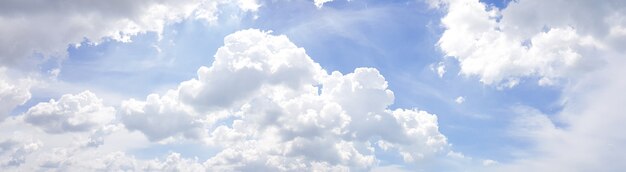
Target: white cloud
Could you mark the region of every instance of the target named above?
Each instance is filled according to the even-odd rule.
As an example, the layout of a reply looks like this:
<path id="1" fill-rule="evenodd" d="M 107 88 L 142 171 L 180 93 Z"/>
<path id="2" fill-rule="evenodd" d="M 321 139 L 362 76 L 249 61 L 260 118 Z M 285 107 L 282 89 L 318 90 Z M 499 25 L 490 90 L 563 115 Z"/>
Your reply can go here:
<path id="1" fill-rule="evenodd" d="M 465 1 L 446 1 L 436 1 L 434 4 L 443 2 L 448 12 L 441 21 L 445 30 L 439 41 L 438 45 L 445 54 L 459 60 L 462 74 L 476 76 L 485 84 L 504 84 L 510 86 L 516 84 L 515 80 L 525 77 L 539 77 L 541 85 L 554 84 L 557 79 L 572 77 L 596 67 L 603 59 L 594 58 L 595 53 L 608 47 L 601 41 L 616 39 L 611 35 L 597 35 L 586 29 L 588 23 L 584 21 L 570 20 L 566 23 L 559 21 L 546 21 L 543 17 L 552 16 L 566 16 L 544 7 L 544 3 L 536 1 L 513 2 L 509 7 L 500 12 L 497 8 L 488 8 L 477 0 Z M 551 11 L 549 15 L 536 16 L 532 11 Z M 518 15 L 535 16 L 535 18 L 523 20 Z M 540 21 L 543 23 L 527 23 L 531 21 Z M 534 5 L 526 7 L 529 3 Z"/>
<path id="2" fill-rule="evenodd" d="M 127 101 L 122 102 L 121 109 L 119 112 L 121 119 L 126 128 L 133 130 L 138 130 L 145 134 L 150 140 L 161 140 L 180 133 L 190 137 L 197 137 L 197 128 L 202 126 L 198 122 L 197 114 L 192 111 L 189 107 L 179 102 L 177 94 L 171 91 L 161 97 L 159 95 L 153 94 L 149 95 L 145 102 L 131 99 Z"/>
<path id="3" fill-rule="evenodd" d="M 34 81 L 27 79 L 22 79 L 18 80 L 14 79 L 16 77 L 11 76 L 7 73 L 7 69 L 3 67 L 0 67 L 0 121 L 4 120 L 5 118 L 9 116 L 12 110 L 16 107 L 25 103 L 31 98 L 30 88 Z"/>
<path id="4" fill-rule="evenodd" d="M 461 104 L 465 102 L 465 98 L 461 96 L 460 96 L 456 98 L 455 101 L 457 104 Z"/>
<path id="5" fill-rule="evenodd" d="M 49 1 L 26 0 L 22 1 L 0 1 L 0 24 L 0 37 L 4 38 L 0 42 L 0 63 L 4 64 L 16 62 L 35 53 L 39 53 L 45 56 L 64 56 L 69 45 L 79 44 L 86 39 L 93 43 L 99 43 L 106 39 L 111 39 L 124 42 L 131 41 L 130 37 L 139 33 L 150 32 L 160 33 L 165 25 L 190 18 L 201 19 L 211 22 L 216 21 L 220 6 L 235 6 L 244 11 L 256 11 L 259 7 L 257 0 L 194 0 L 172 1 L 168 0 L 162 1 L 158 0 L 138 1 Z"/>
<path id="6" fill-rule="evenodd" d="M 415 163 L 449 149 L 448 141 L 438 130 L 437 117 L 424 111 L 400 109 L 392 110 L 387 108 L 394 102 L 393 92 L 387 89 L 387 83 L 377 70 L 372 68 L 356 68 L 353 73 L 343 74 L 336 72 L 329 74 L 307 56 L 304 49 L 297 47 L 284 36 L 276 36 L 257 30 L 242 30 L 226 37 L 224 46 L 218 49 L 211 67 L 201 67 L 198 71 L 198 78 L 183 82 L 174 90 L 168 90 L 163 97 L 155 94 L 148 96 L 146 101 L 129 100 L 122 105 L 121 113 L 122 121 L 128 128 L 138 130 L 154 141 L 182 137 L 203 140 L 208 144 L 221 149 L 218 154 L 204 162 L 204 168 L 218 171 L 261 170 L 296 171 L 317 169 L 326 170 L 365 170 L 375 166 L 378 162 L 375 152 L 382 151 L 404 157 L 407 163 Z M 381 141 L 387 143 L 385 150 L 375 147 Z M 200 132 L 196 137 L 187 137 L 189 131 Z"/>
<path id="7" fill-rule="evenodd" d="M 445 69 L 445 65 L 441 64 L 439 65 L 438 65 L 436 70 L 439 77 L 442 78 L 446 71 Z"/>
<path id="8" fill-rule="evenodd" d="M 626 137 L 618 132 L 626 129 L 621 123 L 625 120 L 624 91 L 626 84 L 619 74 L 626 72 L 623 67 L 626 62 L 623 58 L 625 37 L 620 30 L 626 26 L 625 10 L 626 4 L 622 1 L 566 1 L 562 0 L 552 1 L 526 0 L 512 2 L 504 9 L 487 8 L 477 0 L 468 1 L 442 0 L 434 2 L 430 5 L 444 7 L 448 12 L 441 22 L 446 29 L 438 44 L 446 55 L 456 58 L 461 64 L 461 73 L 479 77 L 484 84 L 503 84 L 510 87 L 518 83 L 521 79 L 537 77 L 540 85 L 556 84 L 561 80 L 569 80 L 563 83 L 562 104 L 563 110 L 555 115 L 547 115 L 529 107 L 515 109 L 518 115 L 514 121 L 511 131 L 514 136 L 530 143 L 530 148 L 516 151 L 514 160 L 509 162 L 500 162 L 493 166 L 494 171 L 619 171 L 626 168 L 624 164 L 612 163 L 606 159 L 625 159 L 624 148 Z"/>
<path id="9" fill-rule="evenodd" d="M 48 102 L 42 102 L 28 109 L 28 111 L 23 116 L 25 121 L 36 126 L 40 127 L 45 131 L 49 133 L 77 132 L 90 131 L 102 126 L 112 121 L 115 117 L 115 109 L 106 106 L 102 104 L 102 100 L 89 91 L 85 91 L 75 95 L 68 94 L 63 96 L 57 101 L 52 99 Z"/>
<path id="10" fill-rule="evenodd" d="M 315 7 L 316 5 L 318 9 L 319 8 L 322 8 L 323 6 L 323 4 L 334 1 L 332 0 L 314 0 Z"/>
<path id="11" fill-rule="evenodd" d="M 434 72 L 441 78 L 443 78 L 443 77 L 446 72 L 445 64 L 443 62 L 439 62 L 435 67 L 435 64 L 431 64 L 430 67 L 430 69 Z"/>
<path id="12" fill-rule="evenodd" d="M 273 36 L 265 34 L 258 34 L 258 31 L 243 31 L 224 37 L 225 46 L 218 49 L 211 67 L 201 67 L 198 71 L 198 79 L 182 82 L 178 90 L 182 101 L 191 105 L 200 111 L 241 106 L 243 102 L 247 102 L 251 96 L 265 90 L 264 86 L 270 87 L 275 86 L 287 87 L 295 91 L 302 89 L 307 89 L 305 84 L 310 83 L 324 74 L 319 64 L 313 62 L 305 53 L 304 49 L 297 47 L 284 36 Z M 296 93 L 283 92 L 283 94 L 298 94 Z"/>

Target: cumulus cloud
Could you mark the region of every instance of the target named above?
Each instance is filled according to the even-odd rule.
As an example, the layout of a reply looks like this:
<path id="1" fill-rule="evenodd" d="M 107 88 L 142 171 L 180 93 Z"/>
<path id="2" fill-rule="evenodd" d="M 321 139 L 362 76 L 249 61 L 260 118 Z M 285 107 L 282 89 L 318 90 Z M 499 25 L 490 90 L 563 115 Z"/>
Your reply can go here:
<path id="1" fill-rule="evenodd" d="M 10 116 L 11 111 L 17 106 L 21 105 L 25 103 L 31 98 L 30 88 L 34 81 L 27 79 L 21 79 L 17 80 L 13 77 L 7 74 L 7 69 L 3 67 L 0 67 L 0 121 L 4 120 L 6 117 Z"/>
<path id="2" fill-rule="evenodd" d="M 323 4 L 334 1 L 332 0 L 314 0 L 314 5 L 318 7 L 318 8 L 322 8 L 323 6 Z"/>
<path id="3" fill-rule="evenodd" d="M 4 23 L 0 27 L 0 49 L 0 63 L 9 64 L 29 56 L 34 53 L 56 56 L 65 56 L 68 45 L 79 44 L 86 39 L 93 43 L 98 43 L 106 39 L 111 39 L 124 42 L 131 41 L 130 37 L 139 33 L 150 32 L 160 33 L 165 25 L 187 19 L 201 19 L 210 22 L 216 21 L 219 7 L 233 4 L 243 11 L 256 11 L 259 6 L 256 0 L 203 0 L 163 1 L 159 0 L 135 1 L 57 1 L 24 0 L 26 1 L 0 1 L 0 23 Z"/>
<path id="4" fill-rule="evenodd" d="M 439 132 L 436 115 L 416 109 L 388 109 L 394 101 L 394 93 L 388 89 L 387 80 L 374 68 L 357 68 L 353 72 L 345 74 L 338 72 L 327 73 L 305 53 L 305 49 L 295 46 L 286 36 L 275 36 L 270 33 L 252 29 L 237 32 L 226 37 L 224 46 L 217 51 L 213 64 L 209 67 L 201 67 L 198 71 L 198 77 L 181 83 L 176 89 L 169 90 L 162 94 L 151 94 L 144 100 L 128 100 L 121 103 L 118 110 L 103 104 L 101 99 L 89 91 L 61 96 L 58 100 L 53 99 L 33 106 L 27 112 L 0 123 L 0 163 L 9 170 L 118 171 L 237 171 L 254 170 L 295 171 L 312 170 L 329 171 L 367 170 L 377 166 L 381 162 L 379 154 L 396 156 L 409 165 L 450 152 L 446 137 Z M 144 148 L 152 144 L 168 144 L 183 141 L 199 142 L 217 151 L 215 155 L 207 159 L 199 159 L 172 152 L 161 159 L 138 159 L 128 152 L 136 148 Z M 13 138 L 38 138 L 38 140 L 19 140 Z M 147 138 L 137 137 L 139 132 Z"/>
<path id="5" fill-rule="evenodd" d="M 89 91 L 85 91 L 75 95 L 68 94 L 63 96 L 57 101 L 52 99 L 48 102 L 42 102 L 28 109 L 28 111 L 23 116 L 25 121 L 41 128 L 45 131 L 49 133 L 78 132 L 85 131 L 90 131 L 108 123 L 115 118 L 115 109 L 102 104 L 102 100 Z"/>
<path id="6" fill-rule="evenodd" d="M 460 62 L 462 74 L 476 76 L 485 84 L 503 84 L 511 87 L 524 78 L 537 78 L 539 85 L 550 85 L 565 79 L 562 100 L 563 110 L 555 115 L 548 115 L 530 107 L 518 107 L 513 110 L 518 114 L 511 127 L 511 134 L 530 143 L 530 149 L 519 150 L 515 160 L 511 162 L 487 163 L 497 171 L 615 171 L 626 168 L 623 164 L 609 163 L 606 159 L 624 159 L 624 150 L 620 148 L 626 145 L 624 136 L 614 132 L 626 130 L 620 122 L 625 120 L 624 97 L 625 82 L 617 74 L 626 72 L 622 67 L 626 62 L 623 58 L 625 36 L 622 32 L 626 25 L 625 15 L 626 3 L 622 1 L 551 1 L 525 0 L 511 2 L 506 8 L 501 10 L 486 6 L 478 1 L 437 0 L 430 3 L 435 7 L 439 7 L 448 11 L 441 23 L 445 30 L 438 44 L 442 51 Z"/>
<path id="7" fill-rule="evenodd" d="M 490 7 L 476 0 L 467 1 L 442 0 L 430 2 L 434 6 L 439 6 L 448 12 L 441 21 L 445 30 L 440 39 L 438 45 L 446 56 L 455 57 L 461 64 L 461 74 L 479 77 L 481 82 L 488 84 L 500 84 L 511 87 L 517 84 L 520 78 L 531 77 L 539 77 L 539 85 L 550 85 L 563 78 L 571 78 L 597 67 L 603 60 L 596 57 L 601 50 L 619 48 L 610 42 L 623 39 L 623 35 L 610 32 L 623 27 L 623 19 L 615 19 L 623 13 L 623 2 L 612 1 L 605 3 L 593 3 L 589 2 L 571 3 L 576 5 L 564 5 L 566 1 L 554 1 L 547 3 L 536 1 L 529 1 L 513 2 L 506 8 L 501 11 L 494 7 Z M 576 9 L 589 9 L 596 6 L 606 8 L 608 12 L 603 11 L 599 14 L 593 13 L 594 20 L 589 19 L 588 15 L 582 16 Z M 563 10 L 552 10 L 556 7 Z M 605 21 L 597 25 L 597 21 Z"/>
<path id="8" fill-rule="evenodd" d="M 378 164 L 377 152 L 386 152 L 403 158 L 406 163 L 414 163 L 449 149 L 446 137 L 438 131 L 437 117 L 424 111 L 412 109 L 388 109 L 395 99 L 383 76 L 374 68 L 356 68 L 353 73 L 344 74 L 335 71 L 329 74 L 310 58 L 303 49 L 296 46 L 286 36 L 275 36 L 267 32 L 251 29 L 236 32 L 226 37 L 224 46 L 218 49 L 211 67 L 200 67 L 197 78 L 183 82 L 175 89 L 167 91 L 164 95 L 152 94 L 145 101 L 133 100 L 125 101 L 119 111 L 122 121 L 129 129 L 138 130 L 152 140 L 156 141 L 168 138 L 184 138 L 201 140 L 222 150 L 202 164 L 206 169 L 219 171 L 262 170 L 282 171 L 321 170 L 366 170 Z"/>
<path id="9" fill-rule="evenodd" d="M 120 116 L 126 128 L 133 130 L 138 130 L 145 134 L 150 140 L 161 140 L 177 134 L 185 134 L 186 136 L 193 137 L 197 135 L 195 131 L 200 127 L 198 115 L 187 106 L 179 102 L 178 96 L 173 92 L 169 91 L 166 95 L 162 96 L 154 94 L 149 95 L 145 101 L 138 101 L 133 99 L 122 102 L 120 113 Z"/>

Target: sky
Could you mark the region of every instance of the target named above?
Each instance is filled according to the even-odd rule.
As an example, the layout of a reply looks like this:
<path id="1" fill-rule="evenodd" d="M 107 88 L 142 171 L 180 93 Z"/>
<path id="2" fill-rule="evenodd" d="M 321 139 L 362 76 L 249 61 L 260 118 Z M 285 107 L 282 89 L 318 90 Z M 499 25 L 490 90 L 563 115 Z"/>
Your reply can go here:
<path id="1" fill-rule="evenodd" d="M 150 0 L 135 1 L 9 0 L 0 3 L 0 167 L 5 171 L 557 171 L 621 171 L 626 165 L 617 161 L 626 159 L 626 124 L 626 82 L 623 78 L 626 48 L 626 0 L 591 1 L 581 0 L 389 0 Z"/>

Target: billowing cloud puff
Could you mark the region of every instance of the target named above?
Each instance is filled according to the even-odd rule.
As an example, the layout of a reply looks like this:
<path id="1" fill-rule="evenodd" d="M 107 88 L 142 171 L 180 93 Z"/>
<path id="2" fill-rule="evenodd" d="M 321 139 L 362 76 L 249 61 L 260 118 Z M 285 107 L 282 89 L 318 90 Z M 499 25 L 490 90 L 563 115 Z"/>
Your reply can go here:
<path id="1" fill-rule="evenodd" d="M 105 39 L 111 39 L 121 41 L 130 41 L 130 36 L 145 32 L 161 32 L 166 24 L 179 21 L 188 18 L 204 19 L 210 22 L 217 20 L 218 6 L 233 4 L 243 11 L 256 11 L 259 6 L 256 0 L 194 0 L 172 1 L 165 0 L 131 1 L 51 1 L 25 0 L 23 1 L 0 1 L 0 23 L 4 23 L 0 27 L 0 52 L 0 63 L 6 64 L 35 53 L 40 53 L 44 55 L 64 55 L 69 44 L 78 44 L 87 39 L 91 42 L 98 43 Z"/>
<path id="2" fill-rule="evenodd" d="M 485 84 L 505 84 L 505 86 L 515 86 L 522 77 L 539 77 L 539 85 L 552 85 L 562 78 L 572 78 L 580 74 L 595 68 L 605 60 L 600 55 L 602 51 L 620 49 L 619 40 L 624 40 L 626 36 L 622 31 L 625 26 L 623 15 L 625 4 L 621 1 L 609 1 L 605 3 L 596 3 L 584 1 L 571 2 L 567 1 L 552 1 L 548 2 L 529 0 L 511 3 L 510 6 L 501 11 L 494 7 L 489 7 L 477 0 L 464 1 L 452 0 L 442 0 L 438 1 L 429 1 L 434 5 L 446 9 L 447 13 L 441 21 L 445 30 L 439 41 L 438 45 L 445 55 L 458 59 L 461 66 L 461 74 L 476 76 Z M 604 9 L 600 11 L 588 12 L 590 10 Z M 588 11 L 584 15 L 579 11 Z"/>
<path id="3" fill-rule="evenodd" d="M 32 81 L 27 79 L 16 80 L 11 77 L 6 73 L 7 69 L 3 67 L 0 67 L 0 121 L 4 120 L 5 118 L 9 116 L 11 112 L 16 106 L 21 105 L 25 103 L 31 98 L 30 88 L 32 84 Z"/>
<path id="4" fill-rule="evenodd" d="M 314 0 L 314 5 L 318 7 L 318 8 L 322 8 L 323 4 L 334 1 L 332 0 Z"/>
<path id="5" fill-rule="evenodd" d="M 232 106 L 240 106 L 256 94 L 270 94 L 262 91 L 271 92 L 280 91 L 272 88 L 278 86 L 287 90 L 297 91 L 310 88 L 308 86 L 324 74 L 319 64 L 313 62 L 306 54 L 304 49 L 297 47 L 284 36 L 273 36 L 266 34 L 260 34 L 256 31 L 242 31 L 224 38 L 224 46 L 218 49 L 211 67 L 201 67 L 198 71 L 198 78 L 182 83 L 178 90 L 181 100 L 187 104 L 191 105 L 199 111 L 204 111 L 213 109 L 228 108 Z"/>
<path id="6" fill-rule="evenodd" d="M 264 170 L 294 171 L 311 170 L 366 170 L 379 163 L 376 152 L 386 152 L 401 157 L 409 164 L 449 149 L 446 138 L 438 131 L 437 117 L 424 111 L 401 109 L 392 110 L 387 108 L 394 102 L 394 96 L 383 76 L 374 68 L 356 68 L 353 73 L 343 74 L 337 71 L 329 74 L 307 56 L 304 49 L 297 47 L 284 36 L 275 36 L 267 32 L 251 29 L 237 32 L 226 37 L 224 46 L 218 49 L 211 67 L 201 67 L 198 71 L 198 78 L 183 82 L 174 90 L 170 90 L 161 96 L 155 94 L 149 95 L 146 101 L 130 100 L 124 102 L 119 111 L 122 122 L 130 129 L 139 131 L 154 141 L 170 138 L 183 138 L 200 140 L 221 150 L 202 164 L 204 168 L 217 171 Z"/>
<path id="7" fill-rule="evenodd" d="M 138 130 L 142 132 L 151 140 L 160 140 L 179 134 L 183 134 L 189 137 L 197 138 L 197 131 L 201 125 L 199 116 L 188 106 L 183 104 L 179 101 L 177 93 L 171 91 L 162 96 L 155 94 L 149 95 L 145 101 L 130 100 L 122 102 L 120 113 L 120 115 L 126 128 L 133 130 Z"/>
<path id="8" fill-rule="evenodd" d="M 478 76 L 484 84 L 504 84 L 515 85 L 522 77 L 537 77 L 539 84 L 553 84 L 560 79 L 567 79 L 562 89 L 563 110 L 553 115 L 528 107 L 514 108 L 518 114 L 511 127 L 512 134 L 531 143 L 531 147 L 520 150 L 521 154 L 515 155 L 516 159 L 510 162 L 488 163 L 494 166 L 494 171 L 619 171 L 626 168 L 624 164 L 605 161 L 609 159 L 624 159 L 626 154 L 622 148 L 626 143 L 626 136 L 615 132 L 626 130 L 622 123 L 626 120 L 626 110 L 623 104 L 626 96 L 623 90 L 626 85 L 620 74 L 626 72 L 623 66 L 626 62 L 623 57 L 626 34 L 626 2 L 618 0 L 598 1 L 575 0 L 571 1 L 559 0 L 551 1 L 529 0 L 512 1 L 501 11 L 493 7 L 488 7 L 476 0 L 441 0 L 429 2 L 446 10 L 448 14 L 441 20 L 445 30 L 439 42 L 439 46 L 446 55 L 459 60 L 462 74 Z"/>
<path id="9" fill-rule="evenodd" d="M 63 96 L 57 101 L 53 99 L 48 102 L 42 102 L 28 109 L 28 111 L 23 116 L 25 121 L 39 127 L 49 133 L 78 132 L 94 130 L 112 121 L 115 117 L 115 108 L 102 105 L 102 100 L 89 91 L 85 91 L 75 95 L 68 94 Z"/>

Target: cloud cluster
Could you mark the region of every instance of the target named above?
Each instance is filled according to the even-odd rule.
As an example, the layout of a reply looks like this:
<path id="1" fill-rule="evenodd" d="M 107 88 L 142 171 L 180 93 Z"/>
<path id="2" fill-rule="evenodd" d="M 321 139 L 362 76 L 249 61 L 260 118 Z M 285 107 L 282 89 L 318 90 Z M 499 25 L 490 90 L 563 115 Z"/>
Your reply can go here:
<path id="1" fill-rule="evenodd" d="M 413 164 L 451 152 L 446 137 L 439 132 L 436 115 L 416 109 L 389 109 L 394 102 L 394 95 L 383 76 L 375 68 L 357 68 L 352 73 L 327 72 L 309 57 L 304 49 L 296 46 L 285 36 L 276 36 L 268 32 L 251 29 L 237 32 L 226 37 L 211 66 L 198 69 L 196 78 L 180 83 L 177 88 L 148 95 L 145 100 L 130 99 L 115 105 L 104 105 L 103 100 L 90 91 L 65 95 L 36 104 L 20 114 L 11 114 L 14 108 L 29 101 L 32 81 L 15 79 L 6 74 L 4 67 L 0 69 L 0 166 L 7 170 L 24 171 L 226 171 L 363 171 L 381 165 L 382 156 L 395 158 L 402 162 L 383 162 L 397 164 Z M 188 19 L 203 19 L 210 23 L 218 20 L 219 8 L 223 6 L 242 11 L 255 11 L 260 7 L 256 0 L 192 0 L 104 1 L 100 2 L 27 0 L 0 2 L 0 62 L 0 66 L 15 67 L 23 60 L 38 60 L 32 56 L 65 56 L 68 45 L 80 46 L 83 42 L 96 44 L 109 40 L 128 42 L 136 34 L 155 31 L 159 36 L 166 25 Z M 137 158 L 136 152 L 173 143 L 198 144 L 215 151 L 208 159 L 201 159 L 174 152 L 161 159 Z M 315 1 L 315 5 L 319 7 L 330 0 Z"/>
<path id="2" fill-rule="evenodd" d="M 620 48 L 618 42 L 626 36 L 621 31 L 624 26 L 623 14 L 624 8 L 624 3 L 620 1 L 612 1 L 601 3 L 596 3 L 581 1 L 574 3 L 563 1 L 553 1 L 545 3 L 540 1 L 531 1 L 512 2 L 508 7 L 501 11 L 494 7 L 490 7 L 476 0 L 466 1 L 443 0 L 439 1 L 431 1 L 432 5 L 439 6 L 448 12 L 441 21 L 445 30 L 438 43 L 445 55 L 458 59 L 461 65 L 461 74 L 479 77 L 481 82 L 488 84 L 496 84 L 509 87 L 517 84 L 522 77 L 538 77 L 540 85 L 551 85 L 563 78 L 571 78 L 596 68 L 602 63 L 603 59 L 596 57 L 603 51 Z M 607 9 L 584 14 L 578 12 L 587 9 Z M 562 10 L 552 10 L 557 7 Z"/>
<path id="3" fill-rule="evenodd" d="M 124 102 L 119 112 L 123 122 L 129 129 L 140 131 L 153 141 L 174 138 L 199 139 L 222 150 L 204 163 L 206 168 L 221 171 L 261 169 L 285 171 L 318 169 L 323 170 L 362 170 L 370 168 L 378 163 L 375 152 L 390 152 L 410 163 L 426 158 L 448 149 L 446 138 L 439 132 L 436 116 L 423 111 L 402 109 L 391 110 L 387 107 L 393 103 L 394 93 L 387 89 L 387 83 L 377 70 L 372 68 L 356 68 L 353 73 L 343 74 L 336 72 L 329 74 L 307 56 L 304 49 L 297 47 L 284 36 L 276 36 L 257 30 L 242 30 L 226 37 L 224 46 L 218 49 L 211 67 L 201 67 L 198 71 L 198 78 L 183 82 L 174 90 L 169 90 L 162 96 L 155 94 L 148 96 L 145 101 L 129 100 Z"/>
<path id="4" fill-rule="evenodd" d="M 518 151 L 513 162 L 492 164 L 494 171 L 617 171 L 626 168 L 623 164 L 608 162 L 607 159 L 624 159 L 625 152 L 622 148 L 626 143 L 626 136 L 615 133 L 626 129 L 621 123 L 626 119 L 626 110 L 623 105 L 625 95 L 623 89 L 626 85 L 619 74 L 626 72 L 623 67 L 626 62 L 623 58 L 626 22 L 626 2 L 617 0 L 599 1 L 576 0 L 572 1 L 559 0 L 553 1 L 523 0 L 511 2 L 506 8 L 501 10 L 484 5 L 477 0 L 468 1 L 458 0 L 431 0 L 431 5 L 447 10 L 447 14 L 442 19 L 442 24 L 445 30 L 438 44 L 442 51 L 448 56 L 459 60 L 462 74 L 476 76 L 485 84 L 502 84 L 506 86 L 513 86 L 523 78 L 536 77 L 540 85 L 556 84 L 560 80 L 569 80 L 563 83 L 562 102 L 563 110 L 554 115 L 547 115 L 531 107 L 517 107 L 514 111 L 518 114 L 511 127 L 511 134 L 531 143 L 531 148 Z"/>
<path id="5" fill-rule="evenodd" d="M 439 132 L 436 115 L 416 109 L 389 109 L 394 102 L 394 95 L 384 77 L 375 68 L 357 68 L 352 73 L 327 72 L 307 55 L 304 49 L 296 46 L 285 35 L 276 36 L 264 31 L 250 29 L 236 32 L 224 38 L 224 46 L 220 47 L 211 66 L 198 68 L 197 77 L 181 83 L 174 89 L 148 95 L 145 100 L 128 99 L 117 106 L 105 105 L 102 100 L 90 91 L 63 95 L 59 98 L 36 104 L 21 114 L 9 117 L 0 124 L 0 164 L 10 170 L 115 171 L 244 171 L 248 170 L 275 171 L 330 171 L 367 170 L 381 165 L 381 155 L 396 157 L 400 162 L 391 162 L 398 164 L 415 164 L 428 159 L 444 156 L 451 151 L 446 137 Z M 200 159 L 173 152 L 161 159 L 136 158 L 133 152 L 155 144 L 166 145 L 175 143 L 199 144 L 216 152 L 207 159 Z M 12 91 L 23 94 L 28 92 Z"/>
<path id="6" fill-rule="evenodd" d="M 243 11 L 256 11 L 259 6 L 255 0 L 187 0 L 179 1 L 159 0 L 137 1 L 53 1 L 25 0 L 23 1 L 4 1 L 0 2 L 0 30 L 0 55 L 0 64 L 10 64 L 36 53 L 46 56 L 65 56 L 68 45 L 73 44 L 78 44 L 86 40 L 93 43 L 98 43 L 105 39 L 111 39 L 124 42 L 131 41 L 130 37 L 139 33 L 150 32 L 160 33 L 166 24 L 180 21 L 188 18 L 202 19 L 212 22 L 217 20 L 218 6 L 234 5 Z"/>
<path id="7" fill-rule="evenodd" d="M 25 121 L 40 128 L 49 133 L 78 132 L 91 131 L 111 122 L 115 117 L 115 108 L 104 106 L 101 99 L 89 91 L 85 91 L 76 95 L 67 94 L 62 96 L 58 101 L 53 99 L 48 102 L 43 102 L 31 107 L 23 116 Z"/>
<path id="8" fill-rule="evenodd" d="M 0 34 L 0 63 L 0 121 L 9 116 L 13 109 L 29 100 L 31 96 L 30 89 L 34 82 L 47 82 L 41 75 L 29 73 L 29 78 L 17 79 L 21 78 L 8 73 L 30 71 L 37 68 L 33 65 L 38 65 L 52 57 L 65 58 L 68 46 L 78 46 L 82 43 L 96 44 L 109 40 L 129 42 L 131 37 L 141 33 L 156 32 L 159 36 L 166 25 L 188 19 L 206 20 L 209 24 L 216 22 L 221 9 L 237 10 L 245 12 L 256 12 L 260 6 L 256 0 L 186 0 L 180 1 L 154 0 L 130 2 L 122 1 L 52 1 L 26 0 L 24 1 L 4 1 L 0 2 Z M 61 69 L 57 68 L 49 71 L 52 77 L 56 77 Z M 48 68 L 50 64 L 45 64 L 44 68 Z"/>

